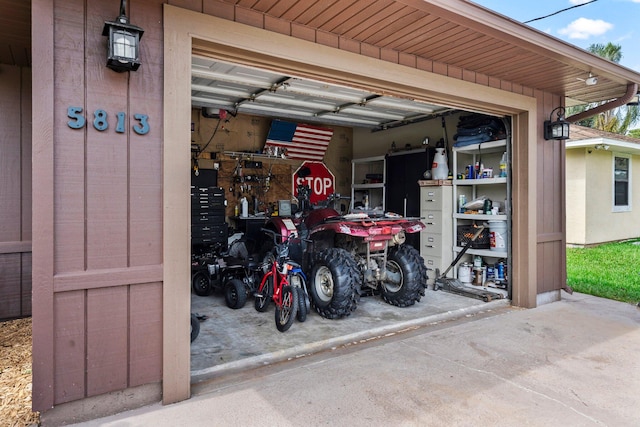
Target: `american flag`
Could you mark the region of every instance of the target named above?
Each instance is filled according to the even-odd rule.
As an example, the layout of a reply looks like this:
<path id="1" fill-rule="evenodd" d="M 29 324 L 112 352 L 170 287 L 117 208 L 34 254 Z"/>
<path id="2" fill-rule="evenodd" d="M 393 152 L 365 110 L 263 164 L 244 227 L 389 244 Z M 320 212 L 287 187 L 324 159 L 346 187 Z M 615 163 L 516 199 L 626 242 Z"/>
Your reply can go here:
<path id="1" fill-rule="evenodd" d="M 273 120 L 267 138 L 264 151 L 267 153 L 274 152 L 274 148 L 282 149 L 286 149 L 286 157 L 292 159 L 311 160 L 322 161 L 333 134 L 333 130 L 329 128 L 289 122 L 278 120 Z"/>

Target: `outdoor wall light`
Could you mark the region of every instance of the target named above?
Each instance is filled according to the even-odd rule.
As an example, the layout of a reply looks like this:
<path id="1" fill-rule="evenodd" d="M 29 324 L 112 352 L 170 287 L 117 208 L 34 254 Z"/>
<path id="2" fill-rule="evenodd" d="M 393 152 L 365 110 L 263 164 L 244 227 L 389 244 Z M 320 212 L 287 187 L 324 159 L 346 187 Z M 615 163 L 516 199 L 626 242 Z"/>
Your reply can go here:
<path id="1" fill-rule="evenodd" d="M 569 139 L 569 132 L 570 124 L 564 120 L 565 111 L 564 107 L 558 107 L 551 111 L 549 120 L 544 122 L 544 140 L 562 140 Z M 557 120 L 552 122 L 552 117 L 555 112 L 557 112 Z"/>
<path id="2" fill-rule="evenodd" d="M 102 35 L 108 37 L 108 46 L 107 67 L 119 72 L 130 71 L 136 71 L 140 65 L 140 39 L 144 33 L 143 29 L 137 26 L 129 24 L 129 20 L 126 14 L 126 0 L 121 0 L 120 5 L 120 15 L 113 21 L 106 21 L 103 30 Z"/>

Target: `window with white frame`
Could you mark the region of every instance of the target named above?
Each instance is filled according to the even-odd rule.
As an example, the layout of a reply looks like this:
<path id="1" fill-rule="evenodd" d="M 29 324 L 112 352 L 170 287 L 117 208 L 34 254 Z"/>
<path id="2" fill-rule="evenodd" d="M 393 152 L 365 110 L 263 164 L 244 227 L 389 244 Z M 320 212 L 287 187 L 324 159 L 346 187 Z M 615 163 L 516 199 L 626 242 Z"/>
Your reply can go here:
<path id="1" fill-rule="evenodd" d="M 614 153 L 613 158 L 613 212 L 631 211 L 631 156 L 626 154 Z"/>

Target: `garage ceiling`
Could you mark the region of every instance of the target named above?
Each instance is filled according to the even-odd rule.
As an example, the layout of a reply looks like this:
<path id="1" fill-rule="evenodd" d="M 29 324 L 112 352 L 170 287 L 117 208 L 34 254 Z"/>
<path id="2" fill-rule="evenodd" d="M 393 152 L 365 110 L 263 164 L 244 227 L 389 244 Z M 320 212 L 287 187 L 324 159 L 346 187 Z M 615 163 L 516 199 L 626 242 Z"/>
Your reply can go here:
<path id="1" fill-rule="evenodd" d="M 227 110 L 231 112 L 292 119 L 297 121 L 321 123 L 354 127 L 381 129 L 400 126 L 429 118 L 449 110 L 445 107 L 408 99 L 400 99 L 363 90 L 237 65 L 206 58 L 194 56 L 192 60 L 192 82 L 191 97 L 193 106 Z"/>

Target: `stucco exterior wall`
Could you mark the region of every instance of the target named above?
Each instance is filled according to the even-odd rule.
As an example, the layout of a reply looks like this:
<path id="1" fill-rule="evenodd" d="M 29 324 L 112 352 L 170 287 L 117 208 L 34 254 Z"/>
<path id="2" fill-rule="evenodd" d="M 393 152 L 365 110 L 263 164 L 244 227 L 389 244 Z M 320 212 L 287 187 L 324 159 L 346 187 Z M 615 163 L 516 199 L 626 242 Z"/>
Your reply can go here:
<path id="1" fill-rule="evenodd" d="M 586 241 L 586 192 L 587 184 L 586 149 L 573 149 L 566 152 L 566 204 L 567 208 L 566 217 L 566 223 L 567 227 L 566 234 L 567 244 L 584 245 Z"/>
<path id="2" fill-rule="evenodd" d="M 631 210 L 623 212 L 613 212 L 613 157 L 616 153 L 612 150 L 594 150 L 586 154 L 585 171 L 586 177 L 585 230 L 585 245 L 590 245 L 619 240 L 640 237 L 640 183 L 634 185 L 633 181 L 634 177 L 640 178 L 640 174 L 632 172 L 640 172 L 640 161 L 639 156 L 632 156 L 631 168 L 632 178 L 631 187 L 632 191 L 630 199 L 631 203 Z M 638 178 L 634 179 L 638 183 Z"/>

